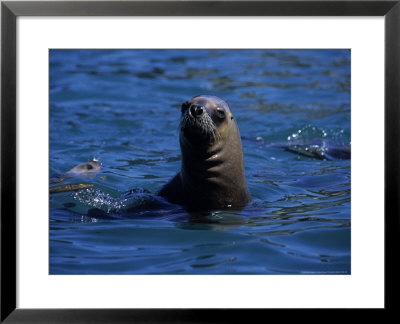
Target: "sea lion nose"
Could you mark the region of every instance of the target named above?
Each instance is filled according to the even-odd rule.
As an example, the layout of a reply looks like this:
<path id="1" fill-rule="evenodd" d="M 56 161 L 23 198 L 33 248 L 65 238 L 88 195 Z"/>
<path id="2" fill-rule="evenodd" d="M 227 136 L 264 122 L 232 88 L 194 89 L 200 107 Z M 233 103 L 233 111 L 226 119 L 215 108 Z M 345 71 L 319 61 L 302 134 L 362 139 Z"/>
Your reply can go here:
<path id="1" fill-rule="evenodd" d="M 190 109 L 190 113 L 193 117 L 197 118 L 195 117 L 200 117 L 205 112 L 205 108 L 203 106 L 199 105 L 191 105 Z"/>

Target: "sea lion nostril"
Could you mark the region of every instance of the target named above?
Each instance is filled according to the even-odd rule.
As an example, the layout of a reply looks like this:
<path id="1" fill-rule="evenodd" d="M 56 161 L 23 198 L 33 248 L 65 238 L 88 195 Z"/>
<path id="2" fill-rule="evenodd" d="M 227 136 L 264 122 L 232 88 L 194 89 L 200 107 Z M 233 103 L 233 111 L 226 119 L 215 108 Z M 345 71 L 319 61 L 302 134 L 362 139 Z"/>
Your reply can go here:
<path id="1" fill-rule="evenodd" d="M 196 115 L 198 115 L 199 116 L 203 114 L 204 110 L 204 108 L 202 107 L 197 107 L 196 111 Z"/>
<path id="2" fill-rule="evenodd" d="M 196 105 L 192 105 L 190 108 L 190 112 L 193 117 L 201 116 L 204 112 L 205 110 L 203 106 Z"/>

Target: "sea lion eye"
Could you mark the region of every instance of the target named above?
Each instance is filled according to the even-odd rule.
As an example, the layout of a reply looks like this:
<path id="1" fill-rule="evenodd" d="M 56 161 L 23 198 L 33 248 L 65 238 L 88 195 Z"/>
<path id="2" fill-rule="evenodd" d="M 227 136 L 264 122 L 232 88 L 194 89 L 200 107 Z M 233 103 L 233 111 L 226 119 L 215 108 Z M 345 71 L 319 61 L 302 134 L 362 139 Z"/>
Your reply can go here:
<path id="1" fill-rule="evenodd" d="M 225 110 L 224 110 L 221 108 L 217 108 L 216 113 L 217 116 L 221 119 L 225 118 Z"/>
<path id="2" fill-rule="evenodd" d="M 189 106 L 188 102 L 186 102 L 182 104 L 181 109 L 181 113 L 183 114 L 189 107 Z"/>

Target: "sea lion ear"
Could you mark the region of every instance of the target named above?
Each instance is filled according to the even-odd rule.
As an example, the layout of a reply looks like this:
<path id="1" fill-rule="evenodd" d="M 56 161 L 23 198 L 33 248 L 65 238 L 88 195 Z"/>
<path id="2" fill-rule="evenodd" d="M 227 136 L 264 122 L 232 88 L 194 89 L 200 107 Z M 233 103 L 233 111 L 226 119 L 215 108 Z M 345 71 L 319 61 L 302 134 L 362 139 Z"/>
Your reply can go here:
<path id="1" fill-rule="evenodd" d="M 189 103 L 188 102 L 184 102 L 181 106 L 181 112 L 184 113 L 189 107 Z"/>

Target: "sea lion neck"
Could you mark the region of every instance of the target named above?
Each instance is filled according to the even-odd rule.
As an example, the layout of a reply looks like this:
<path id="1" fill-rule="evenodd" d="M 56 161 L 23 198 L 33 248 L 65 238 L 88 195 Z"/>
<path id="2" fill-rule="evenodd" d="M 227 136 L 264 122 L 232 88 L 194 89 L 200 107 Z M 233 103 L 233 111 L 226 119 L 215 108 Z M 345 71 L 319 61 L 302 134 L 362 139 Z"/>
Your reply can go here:
<path id="1" fill-rule="evenodd" d="M 223 162 L 220 157 L 223 151 L 223 145 L 216 145 L 203 149 L 199 149 L 199 147 L 193 147 L 190 149 L 186 148 L 182 149 L 182 168 L 187 169 L 188 173 L 196 172 L 200 176 L 202 176 L 202 173 L 218 164 L 220 164 Z"/>

